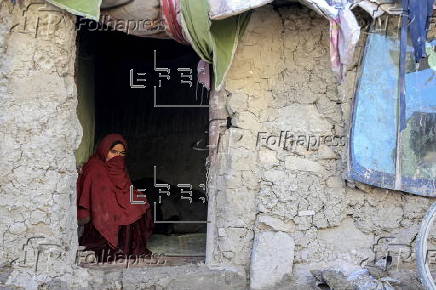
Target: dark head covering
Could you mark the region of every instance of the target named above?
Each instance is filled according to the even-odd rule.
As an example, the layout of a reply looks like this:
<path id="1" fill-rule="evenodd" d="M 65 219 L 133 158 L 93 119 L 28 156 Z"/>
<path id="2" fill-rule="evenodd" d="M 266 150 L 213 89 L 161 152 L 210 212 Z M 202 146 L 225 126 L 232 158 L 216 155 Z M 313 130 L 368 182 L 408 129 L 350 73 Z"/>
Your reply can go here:
<path id="1" fill-rule="evenodd" d="M 103 161 L 106 161 L 106 158 L 109 151 L 112 147 L 115 142 L 120 142 L 124 145 L 126 152 L 127 150 L 127 143 L 123 136 L 119 134 L 108 134 L 101 140 L 94 155 Z"/>

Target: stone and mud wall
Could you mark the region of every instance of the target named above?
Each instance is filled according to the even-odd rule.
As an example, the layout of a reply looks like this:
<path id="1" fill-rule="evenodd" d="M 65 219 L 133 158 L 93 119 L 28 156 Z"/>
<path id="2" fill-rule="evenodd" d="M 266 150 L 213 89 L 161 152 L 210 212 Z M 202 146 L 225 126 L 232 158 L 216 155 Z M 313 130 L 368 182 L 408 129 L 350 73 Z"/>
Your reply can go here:
<path id="1" fill-rule="evenodd" d="M 295 286 L 314 282 L 311 270 L 335 269 L 350 272 L 387 254 L 389 243 L 403 244 L 399 267 L 414 268 L 414 242 L 421 218 L 434 200 L 345 181 L 347 150 L 346 145 L 359 61 L 366 37 L 363 32 L 355 57 L 355 61 L 342 85 L 338 84 L 330 68 L 329 55 L 329 22 L 308 9 L 297 6 L 276 9 L 269 7 L 257 9 L 252 15 L 228 76 L 223 100 L 226 113 L 232 118 L 232 128 L 222 132 L 215 175 L 211 182 L 211 194 L 215 199 L 215 237 L 210 240 L 210 255 L 215 262 L 239 265 L 251 270 L 252 287 L 269 287 L 279 278 L 291 274 Z M 394 264 L 398 262 L 399 248 L 391 252 Z M 277 266 L 284 263 L 293 263 L 292 275 L 290 267 Z M 285 134 L 289 134 L 288 143 L 284 145 Z M 291 134 L 294 139 L 294 146 L 289 145 Z M 269 253 L 268 248 L 279 249 Z"/>
<path id="2" fill-rule="evenodd" d="M 120 272 L 90 271 L 74 265 L 77 247 L 76 204 L 76 173 L 74 152 L 79 146 L 82 130 L 76 114 L 77 98 L 75 79 L 76 34 L 74 17 L 62 12 L 48 22 L 40 19 L 36 1 L 25 1 L 21 6 L 4 0 L 0 4 L 0 220 L 0 285 L 13 285 L 17 287 L 107 288 L 178 289 L 184 285 L 222 289 L 244 289 L 245 279 L 251 279 L 251 287 L 275 289 L 274 283 L 290 278 L 294 289 L 302 289 L 314 280 L 309 270 L 321 270 L 333 267 L 350 269 L 374 258 L 374 247 L 380 238 L 395 237 L 397 242 L 413 246 L 419 222 L 432 200 L 407 194 L 359 185 L 345 185 L 346 145 L 328 146 L 323 144 L 307 149 L 304 145 L 286 149 L 263 138 L 285 131 L 295 135 L 332 136 L 347 136 L 357 65 L 351 68 L 343 85 L 339 87 L 330 69 L 328 21 L 300 6 L 274 9 L 270 6 L 255 10 L 238 49 L 224 89 L 217 94 L 217 106 L 232 119 L 232 128 L 221 128 L 217 154 L 210 166 L 208 183 L 210 202 L 207 256 L 207 266 L 166 268 L 149 270 L 131 269 Z M 43 252 L 45 245 L 57 257 L 49 263 L 39 262 L 39 273 L 26 260 L 38 258 L 26 249 L 38 246 Z"/>
<path id="3" fill-rule="evenodd" d="M 79 145 L 82 132 L 76 113 L 77 103 L 75 77 L 75 54 L 76 48 L 75 17 L 62 12 L 43 11 L 45 4 L 41 1 L 21 1 L 14 6 L 9 0 L 0 2 L 0 138 L 1 142 L 0 175 L 0 264 L 5 265 L 15 264 L 18 270 L 2 276 L 2 282 L 24 287 L 33 287 L 47 279 L 41 276 L 32 277 L 31 266 L 19 264 L 25 259 L 37 259 L 31 249 L 38 243 L 41 249 L 50 247 L 54 255 L 60 256 L 52 263 L 40 262 L 49 272 L 51 277 L 64 276 L 67 268 L 74 263 L 77 246 L 76 200 L 75 185 L 77 177 L 74 152 Z M 44 17 L 49 13 L 52 17 Z"/>

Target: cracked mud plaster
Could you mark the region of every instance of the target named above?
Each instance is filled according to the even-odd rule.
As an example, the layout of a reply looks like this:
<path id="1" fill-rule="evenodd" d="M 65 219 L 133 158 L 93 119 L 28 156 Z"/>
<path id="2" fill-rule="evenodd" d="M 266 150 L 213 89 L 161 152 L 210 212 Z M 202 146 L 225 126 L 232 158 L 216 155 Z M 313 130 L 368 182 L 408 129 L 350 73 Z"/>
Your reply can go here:
<path id="1" fill-rule="evenodd" d="M 0 168 L 0 264 L 12 262 L 19 263 L 26 251 L 26 242 L 29 247 L 35 246 L 31 238 L 42 243 L 52 243 L 61 249 L 60 258 L 49 267 L 48 277 L 62 275 L 71 270 L 77 246 L 76 205 L 75 186 L 77 177 L 74 153 L 78 146 L 82 132 L 76 113 L 77 100 L 74 76 L 76 42 L 75 17 L 59 11 L 52 18 L 44 17 L 41 13 L 42 1 L 25 1 L 14 5 L 9 1 L 1 1 L 0 6 L 0 136 L 1 143 Z M 14 270 L 11 274 L 10 281 L 13 285 L 32 288 L 39 278 L 26 279 L 33 269 L 31 265 L 21 267 L 14 263 Z"/>
<path id="2" fill-rule="evenodd" d="M 303 147 L 288 151 L 282 148 L 266 145 L 256 146 L 259 131 L 277 135 L 282 131 L 305 134 L 347 136 L 358 60 L 365 41 L 363 36 L 355 55 L 356 65 L 350 68 L 347 78 L 342 85 L 338 85 L 330 68 L 329 55 L 329 22 L 308 9 L 298 6 L 274 9 L 271 5 L 255 10 L 238 49 L 226 82 L 226 108 L 234 126 L 223 133 L 221 141 L 224 147 L 220 156 L 215 187 L 220 189 L 216 194 L 216 222 L 218 239 L 213 251 L 215 262 L 249 266 L 253 237 L 256 233 L 264 231 L 282 231 L 291 233 L 295 241 L 295 257 L 294 264 L 327 266 L 338 262 L 356 265 L 373 256 L 372 246 L 378 238 L 389 236 L 397 238 L 396 242 L 413 244 L 420 220 L 432 201 L 427 198 L 359 185 L 354 188 L 347 186 L 343 178 L 346 168 L 346 146 L 320 146 L 315 150 L 307 150 Z M 345 241 L 342 237 L 355 237 Z"/>
<path id="3" fill-rule="evenodd" d="M 357 65 L 351 69 L 344 84 L 338 86 L 330 69 L 327 21 L 309 10 L 297 6 L 275 10 L 270 6 L 255 10 L 236 54 L 226 85 L 225 107 L 232 120 L 233 127 L 223 132 L 220 138 L 220 151 L 211 169 L 210 195 L 214 197 L 214 226 L 210 262 L 216 264 L 227 264 L 249 268 L 254 236 L 261 231 L 280 231 L 288 233 L 295 241 L 294 273 L 307 274 L 311 265 L 328 265 L 338 260 L 355 265 L 372 255 L 372 246 L 377 238 L 385 236 L 398 237 L 398 242 L 413 243 L 419 222 L 430 203 L 431 199 L 359 185 L 355 188 L 346 187 L 342 177 L 345 169 L 346 147 L 321 146 L 316 150 L 297 149 L 289 152 L 277 147 L 256 146 L 257 134 L 261 131 L 276 134 L 282 130 L 288 130 L 294 133 L 325 135 L 347 135 Z M 51 33 L 36 36 L 20 29 L 23 22 L 23 6 L 13 5 L 8 1 L 1 1 L 0 6 L 0 133 L 1 140 L 0 173 L 0 265 L 23 256 L 22 246 L 29 238 L 41 235 L 64 249 L 59 263 L 55 263 L 45 276 L 33 276 L 31 268 L 15 267 L 7 279 L 9 284 L 24 287 L 34 287 L 56 276 L 67 284 L 99 280 L 85 271 L 73 268 L 74 256 L 77 245 L 75 199 L 75 185 L 76 177 L 74 151 L 78 146 L 82 133 L 76 114 L 77 97 L 74 80 L 75 40 L 74 17 L 61 13 L 64 20 L 54 25 L 42 24 Z M 38 12 L 33 8 L 26 13 L 31 24 Z M 354 237 L 344 246 L 343 236 Z M 24 1 L 24 7 L 32 1 Z"/>

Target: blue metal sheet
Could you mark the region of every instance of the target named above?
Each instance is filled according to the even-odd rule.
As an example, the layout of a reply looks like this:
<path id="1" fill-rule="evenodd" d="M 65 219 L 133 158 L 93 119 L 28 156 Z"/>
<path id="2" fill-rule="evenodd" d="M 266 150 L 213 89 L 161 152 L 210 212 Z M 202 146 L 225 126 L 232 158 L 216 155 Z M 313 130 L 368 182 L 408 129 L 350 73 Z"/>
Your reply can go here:
<path id="1" fill-rule="evenodd" d="M 427 42 L 426 49 L 429 55 L 416 66 L 413 47 L 410 42 L 407 46 L 406 55 L 404 85 L 404 94 L 400 94 L 401 83 L 399 67 L 400 51 L 400 42 L 397 35 L 388 35 L 384 33 L 371 33 L 368 38 L 362 63 L 359 82 L 356 91 L 351 133 L 349 145 L 349 177 L 360 182 L 385 188 L 399 190 L 425 196 L 436 196 L 436 75 L 434 61 L 436 46 L 436 40 Z"/>

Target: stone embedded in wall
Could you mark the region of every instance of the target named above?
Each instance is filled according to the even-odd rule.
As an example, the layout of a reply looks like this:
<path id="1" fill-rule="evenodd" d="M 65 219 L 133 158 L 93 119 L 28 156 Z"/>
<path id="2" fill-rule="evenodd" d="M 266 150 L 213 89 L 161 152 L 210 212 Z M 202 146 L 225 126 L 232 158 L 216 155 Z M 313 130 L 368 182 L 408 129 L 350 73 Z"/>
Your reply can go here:
<path id="1" fill-rule="evenodd" d="M 320 230 L 318 233 L 318 240 L 323 244 L 327 245 L 332 251 L 340 254 L 340 258 L 350 261 L 357 262 L 367 259 L 373 255 L 370 249 L 374 243 L 374 239 L 373 235 L 367 235 L 358 230 L 351 218 L 345 218 L 340 225 L 334 228 Z M 339 238 L 340 237 L 347 237 L 346 240 Z"/>
<path id="2" fill-rule="evenodd" d="M 254 222 L 255 217 L 252 213 L 255 209 L 255 197 L 248 191 L 242 188 L 238 189 L 229 189 L 222 193 L 217 197 L 217 201 L 221 204 L 227 204 L 229 207 L 226 212 L 226 216 L 221 216 L 220 212 L 219 215 L 222 219 L 221 225 L 228 227 L 228 226 L 235 227 L 250 227 Z"/>
<path id="3" fill-rule="evenodd" d="M 220 253 L 224 255 L 224 260 L 219 261 L 222 263 L 227 264 L 229 263 L 233 265 L 244 266 L 249 264 L 251 251 L 252 248 L 253 232 L 252 230 L 245 228 L 229 227 L 225 229 L 225 236 L 218 237 L 217 241 L 220 246 Z"/>
<path id="4" fill-rule="evenodd" d="M 258 157 L 260 162 L 262 166 L 268 169 L 278 165 L 279 161 L 277 157 L 277 152 L 273 150 L 263 149 L 259 149 L 258 153 Z"/>
<path id="5" fill-rule="evenodd" d="M 334 150 L 326 145 L 320 145 L 318 149 L 318 158 L 321 159 L 337 159 L 339 158 L 337 154 L 333 151 Z"/>
<path id="6" fill-rule="evenodd" d="M 332 176 L 327 179 L 326 182 L 327 187 L 334 188 L 342 188 L 344 183 L 341 177 L 337 176 Z"/>
<path id="7" fill-rule="evenodd" d="M 238 112 L 234 113 L 234 117 L 232 119 L 232 125 L 235 125 L 234 126 L 242 129 L 251 130 L 255 131 L 260 125 L 258 120 L 256 116 L 252 113 L 248 111 L 241 111 L 243 112 Z"/>
<path id="8" fill-rule="evenodd" d="M 314 173 L 320 175 L 325 174 L 325 171 L 323 167 L 318 163 L 314 161 L 308 159 L 297 157 L 292 156 L 288 156 L 285 161 L 285 167 L 290 170 L 295 171 L 301 171 Z"/>
<path id="9" fill-rule="evenodd" d="M 258 215 L 257 219 L 256 220 L 256 225 L 259 230 L 268 230 L 281 231 L 291 233 L 295 231 L 295 225 L 293 221 L 285 222 L 282 220 L 271 216 L 265 215 Z"/>
<path id="10" fill-rule="evenodd" d="M 226 105 L 226 108 L 230 116 L 231 116 L 236 112 L 242 109 L 247 109 L 248 107 L 248 96 L 247 94 L 235 92 L 236 93 L 233 93 L 229 94 Z"/>
<path id="11" fill-rule="evenodd" d="M 281 282 L 285 279 L 291 276 L 294 257 L 294 241 L 290 234 L 282 232 L 265 231 L 256 233 L 252 253 L 250 269 L 250 285 L 251 289 L 272 289 L 277 284 Z"/>

